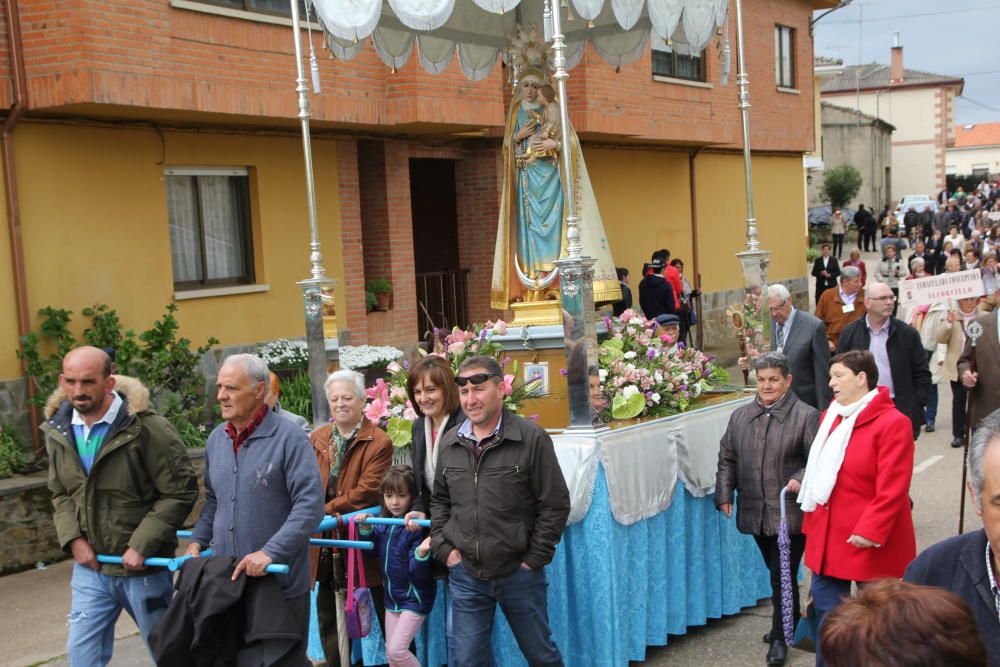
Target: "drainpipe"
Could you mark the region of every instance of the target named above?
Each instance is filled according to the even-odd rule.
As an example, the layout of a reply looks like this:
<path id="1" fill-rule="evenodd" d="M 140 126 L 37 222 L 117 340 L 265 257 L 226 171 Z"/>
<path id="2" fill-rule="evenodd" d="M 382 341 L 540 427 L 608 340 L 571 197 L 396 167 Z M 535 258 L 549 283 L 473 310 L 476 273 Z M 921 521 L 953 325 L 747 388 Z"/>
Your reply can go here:
<path id="1" fill-rule="evenodd" d="M 696 179 L 695 159 L 704 147 L 698 147 L 689 153 L 689 180 L 691 220 L 692 255 L 690 276 L 694 278 L 693 288 L 700 291 L 701 279 L 700 272 L 697 215 Z M 704 350 L 703 339 L 703 325 L 705 319 L 700 294 L 697 298 L 697 312 L 698 316 L 696 349 Z"/>
<path id="2" fill-rule="evenodd" d="M 12 74 L 12 104 L 0 133 L 0 158 L 2 158 L 5 194 L 13 274 L 13 280 L 19 338 L 30 333 L 30 325 L 21 226 L 21 221 L 14 152 L 13 133 L 29 105 L 26 75 L 24 62 L 17 0 L 7 0 L 4 4 Z M 42 450 L 39 435 L 39 413 L 32 401 L 36 393 L 34 382 L 27 372 L 27 363 L 22 360 L 22 368 L 26 383 L 32 437 L 36 452 Z"/>

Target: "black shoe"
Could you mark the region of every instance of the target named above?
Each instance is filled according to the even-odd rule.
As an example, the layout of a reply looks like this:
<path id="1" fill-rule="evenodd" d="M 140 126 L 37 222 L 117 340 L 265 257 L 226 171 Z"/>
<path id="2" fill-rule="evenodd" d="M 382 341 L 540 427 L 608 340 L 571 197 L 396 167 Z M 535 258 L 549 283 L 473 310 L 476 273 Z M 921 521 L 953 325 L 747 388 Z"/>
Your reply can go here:
<path id="1" fill-rule="evenodd" d="M 925 427 L 925 432 L 930 433 L 935 431 L 935 427 L 934 423 L 927 423 Z"/>
<path id="2" fill-rule="evenodd" d="M 787 647 L 784 642 L 776 640 L 771 642 L 769 650 L 766 657 L 768 667 L 780 667 L 786 664 L 787 658 Z"/>
<path id="3" fill-rule="evenodd" d="M 957 438 L 957 437 L 953 439 L 951 443 L 951 447 L 956 448 L 960 448 L 964 446 L 964 439 L 962 438 Z"/>
<path id="4" fill-rule="evenodd" d="M 774 637 L 770 631 L 767 634 L 763 635 L 762 641 L 766 644 L 769 644 L 777 639 L 775 636 Z"/>

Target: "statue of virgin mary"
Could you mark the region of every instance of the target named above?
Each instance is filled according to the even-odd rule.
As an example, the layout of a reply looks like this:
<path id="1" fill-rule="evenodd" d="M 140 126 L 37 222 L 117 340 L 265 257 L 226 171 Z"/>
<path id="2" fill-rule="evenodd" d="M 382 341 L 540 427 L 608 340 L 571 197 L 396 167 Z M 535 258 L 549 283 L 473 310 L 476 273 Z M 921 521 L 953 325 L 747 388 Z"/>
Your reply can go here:
<path id="1" fill-rule="evenodd" d="M 619 300 L 621 296 L 614 265 L 578 139 L 572 127 L 560 127 L 558 105 L 543 60 L 539 65 L 518 68 L 518 80 L 506 121 L 502 153 L 504 176 L 495 253 L 491 295 L 491 306 L 504 311 L 517 302 L 558 299 L 556 261 L 566 254 L 567 187 L 575 187 L 576 212 L 584 255 L 595 258 L 594 289 L 595 304 Z M 571 153 L 572 175 L 563 174 L 562 151 Z"/>

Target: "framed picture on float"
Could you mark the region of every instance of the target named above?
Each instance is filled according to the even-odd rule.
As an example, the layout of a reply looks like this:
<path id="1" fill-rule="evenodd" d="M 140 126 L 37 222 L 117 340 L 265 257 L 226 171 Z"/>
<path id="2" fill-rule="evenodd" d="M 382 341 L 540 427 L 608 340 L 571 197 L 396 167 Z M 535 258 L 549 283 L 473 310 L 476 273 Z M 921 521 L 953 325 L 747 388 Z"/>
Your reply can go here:
<path id="1" fill-rule="evenodd" d="M 540 381 L 540 392 L 543 394 L 549 394 L 549 362 L 544 362 L 525 363 L 523 366 L 523 380 L 526 385 L 531 382 Z"/>

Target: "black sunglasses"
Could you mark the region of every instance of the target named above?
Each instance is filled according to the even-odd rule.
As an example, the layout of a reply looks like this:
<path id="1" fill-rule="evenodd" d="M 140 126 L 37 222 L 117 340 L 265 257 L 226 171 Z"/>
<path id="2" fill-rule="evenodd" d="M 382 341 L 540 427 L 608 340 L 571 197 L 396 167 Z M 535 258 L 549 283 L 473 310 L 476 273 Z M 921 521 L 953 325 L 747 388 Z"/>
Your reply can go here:
<path id="1" fill-rule="evenodd" d="M 480 373 L 467 376 L 455 376 L 455 382 L 458 387 L 462 387 L 471 382 L 472 386 L 477 386 L 481 385 L 490 379 L 496 377 L 501 377 L 494 373 Z"/>

